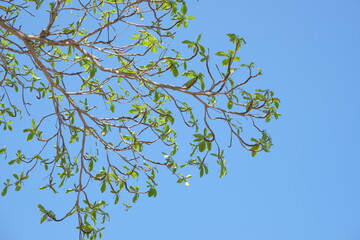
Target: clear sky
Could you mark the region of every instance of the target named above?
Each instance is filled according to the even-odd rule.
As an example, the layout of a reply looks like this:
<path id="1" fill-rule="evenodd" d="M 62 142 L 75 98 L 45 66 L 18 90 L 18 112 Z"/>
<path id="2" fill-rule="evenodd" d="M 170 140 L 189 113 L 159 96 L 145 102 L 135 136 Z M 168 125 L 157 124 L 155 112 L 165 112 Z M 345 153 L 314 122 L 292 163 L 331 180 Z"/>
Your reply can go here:
<path id="1" fill-rule="evenodd" d="M 271 153 L 262 153 L 252 159 L 250 154 L 237 147 L 228 151 L 228 175 L 220 180 L 216 169 L 209 169 L 213 172 L 200 180 L 195 171 L 190 187 L 176 184 L 174 179 L 164 175 L 159 187 L 157 199 L 142 197 L 133 208 L 125 213 L 121 205 L 112 209 L 112 219 L 104 233 L 104 239 L 109 240 L 125 239 L 130 240 L 155 239 L 160 240 L 206 239 L 281 240 L 360 240 L 360 158 L 359 154 L 360 136 L 359 112 L 360 68 L 360 0 L 320 0 L 316 1 L 304 0 L 255 0 L 251 1 L 231 0 L 201 0 L 189 2 L 189 12 L 197 18 L 185 32 L 181 32 L 178 37 L 185 39 L 203 33 L 203 41 L 209 48 L 222 49 L 222 42 L 227 41 L 225 33 L 235 33 L 244 37 L 249 43 L 242 48 L 240 55 L 245 61 L 252 61 L 262 68 L 264 76 L 256 82 L 256 87 L 272 89 L 282 101 L 280 112 L 284 115 L 277 121 L 273 121 L 266 127 L 273 138 L 274 144 Z M 40 240 L 77 239 L 77 231 L 73 228 L 74 219 L 61 223 L 46 222 L 40 226 L 40 214 L 36 207 L 39 202 L 53 201 L 54 205 L 62 205 L 64 197 L 54 198 L 35 190 L 37 186 L 26 184 L 21 192 L 10 191 L 6 197 L 0 197 L 0 239 L 9 240 L 35 239 Z M 9 174 L 1 162 L 0 178 L 2 182 Z M 0 147 L 6 141 L 0 137 Z"/>

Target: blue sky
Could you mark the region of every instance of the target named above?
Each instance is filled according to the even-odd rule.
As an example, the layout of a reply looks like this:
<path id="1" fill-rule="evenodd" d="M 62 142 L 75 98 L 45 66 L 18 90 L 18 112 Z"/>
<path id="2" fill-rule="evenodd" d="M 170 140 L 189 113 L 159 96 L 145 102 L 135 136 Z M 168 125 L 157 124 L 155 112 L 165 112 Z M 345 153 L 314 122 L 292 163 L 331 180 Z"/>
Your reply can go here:
<path id="1" fill-rule="evenodd" d="M 225 34 L 235 33 L 244 37 L 249 43 L 242 48 L 240 55 L 244 61 L 252 61 L 263 70 L 264 76 L 253 85 L 273 90 L 282 101 L 280 112 L 284 115 L 278 120 L 265 125 L 275 144 L 270 153 L 251 158 L 250 154 L 237 147 L 227 151 L 228 175 L 220 180 L 216 169 L 209 169 L 213 172 L 201 180 L 194 172 L 190 187 L 176 184 L 174 179 L 164 175 L 158 190 L 158 197 L 154 199 L 143 197 L 128 213 L 120 206 L 112 208 L 112 219 L 104 233 L 104 239 L 125 239 L 129 240 L 148 239 L 188 239 L 301 240 L 305 239 L 350 240 L 360 239 L 360 158 L 358 150 L 360 142 L 359 109 L 359 99 L 360 79 L 358 75 L 360 47 L 360 2 L 356 0 L 332 1 L 307 1 L 262 0 L 246 1 L 224 0 L 202 0 L 189 2 L 189 12 L 197 18 L 185 32 L 179 32 L 178 38 L 192 38 L 203 32 L 204 44 L 217 51 L 225 48 L 221 44 L 227 41 Z M 27 184 L 21 192 L 9 192 L 7 196 L 0 198 L 0 238 L 8 240 L 33 239 L 77 239 L 77 233 L 73 226 L 75 219 L 58 224 L 49 222 L 39 225 L 40 215 L 36 206 L 40 202 L 60 205 L 68 200 L 60 195 L 55 198 L 35 190 L 37 186 Z M 0 181 L 8 176 L 5 165 L 1 162 Z M 0 147 L 6 140 L 0 138 Z"/>

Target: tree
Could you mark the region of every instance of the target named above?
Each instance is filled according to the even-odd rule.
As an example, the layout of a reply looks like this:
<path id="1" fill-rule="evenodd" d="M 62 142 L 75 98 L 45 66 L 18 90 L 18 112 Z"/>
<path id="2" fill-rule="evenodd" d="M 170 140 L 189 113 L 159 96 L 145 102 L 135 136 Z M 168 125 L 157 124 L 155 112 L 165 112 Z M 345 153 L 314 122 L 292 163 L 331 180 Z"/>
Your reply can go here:
<path id="1" fill-rule="evenodd" d="M 267 122 L 280 115 L 277 111 L 280 102 L 270 90 L 256 90 L 252 93 L 245 90 L 244 85 L 263 74 L 253 64 L 241 63 L 237 54 L 246 41 L 235 34 L 226 35 L 234 47 L 215 53 L 215 61 L 219 61 L 219 65 L 211 62 L 211 52 L 200 43 L 201 35 L 194 40 L 185 40 L 178 44 L 175 29 L 188 26 L 188 21 L 195 19 L 187 14 L 186 0 L 58 0 L 45 4 L 43 0 L 2 0 L 0 6 L 0 46 L 1 80 L 0 125 L 3 131 L 15 133 L 21 127 L 30 148 L 8 151 L 6 146 L 0 149 L 2 158 L 10 158 L 9 164 L 21 164 L 23 171 L 6 180 L 2 193 L 3 197 L 12 186 L 19 191 L 34 169 L 42 168 L 46 177 L 46 184 L 39 189 L 48 189 L 56 193 L 61 191 L 76 196 L 76 200 L 64 216 L 56 216 L 54 212 L 39 204 L 39 209 L 42 214 L 41 221 L 61 221 L 73 215 L 77 216 L 80 235 L 92 239 L 101 238 L 101 228 L 97 227 L 97 221 L 105 222 L 110 215 L 104 209 L 108 203 L 104 200 L 94 202 L 88 190 L 100 185 L 100 193 L 113 195 L 115 205 L 119 202 L 120 194 L 131 194 L 134 204 L 142 193 L 156 198 L 157 175 L 160 170 L 167 169 L 176 177 L 177 182 L 188 186 L 191 175 L 185 176 L 179 171 L 183 168 L 192 166 L 198 169 L 201 177 L 208 172 L 208 158 L 214 158 L 219 166 L 221 178 L 227 174 L 224 148 L 235 139 L 254 156 L 261 151 L 268 152 L 272 144 L 270 136 L 257 125 L 258 121 L 263 120 Z M 246 137 L 240 119 L 245 119 L 257 133 L 259 137 Z M 28 26 L 28 18 L 34 19 L 47 16 L 43 26 Z M 190 152 L 188 161 L 181 163 L 177 158 L 179 150 Z M 221 134 L 227 131 L 229 142 L 223 143 Z M 154 152 L 160 145 L 163 151 Z M 128 203 L 123 203 L 127 209 L 132 206 Z M 189 147 L 178 144 L 189 142 Z"/>

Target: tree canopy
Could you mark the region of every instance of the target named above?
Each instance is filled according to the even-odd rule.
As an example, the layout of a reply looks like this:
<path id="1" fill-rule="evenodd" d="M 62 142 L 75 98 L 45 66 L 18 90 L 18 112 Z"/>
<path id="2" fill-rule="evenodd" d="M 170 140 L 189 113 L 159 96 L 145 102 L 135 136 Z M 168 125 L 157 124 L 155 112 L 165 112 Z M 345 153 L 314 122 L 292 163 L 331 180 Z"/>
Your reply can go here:
<path id="1" fill-rule="evenodd" d="M 246 84 L 263 74 L 253 63 L 243 63 L 237 53 L 247 41 L 235 34 L 226 34 L 233 48 L 211 54 L 210 50 L 201 44 L 201 34 L 195 39 L 178 39 L 175 32 L 180 28 L 186 28 L 193 17 L 188 15 L 186 0 L 58 0 L 49 2 L 41 0 L 0 0 L 0 7 L 0 100 L 0 130 L 24 135 L 28 145 L 11 152 L 7 146 L 0 148 L 0 154 L 10 165 L 19 164 L 20 172 L 7 179 L 2 192 L 3 197 L 11 187 L 19 191 L 35 169 L 42 169 L 47 182 L 39 188 L 57 193 L 73 194 L 76 199 L 65 215 L 59 216 L 53 211 L 42 205 L 37 205 L 42 214 L 41 221 L 61 221 L 73 215 L 77 217 L 80 236 L 92 239 L 101 238 L 102 224 L 110 218 L 105 208 L 109 202 L 104 200 L 94 201 L 93 195 L 112 195 L 114 204 L 122 202 L 127 210 L 132 203 L 122 201 L 121 196 L 129 193 L 134 204 L 142 194 L 152 197 L 157 197 L 157 175 L 160 171 L 167 170 L 174 175 L 176 181 L 188 186 L 191 175 L 182 175 L 182 169 L 188 167 L 197 168 L 201 177 L 209 173 L 209 160 L 218 163 L 220 177 L 227 175 L 225 150 L 236 142 L 254 156 L 261 151 L 269 152 L 272 143 L 269 134 L 258 126 L 259 121 L 268 121 L 281 115 L 277 112 L 280 102 L 270 90 L 257 89 L 250 91 L 245 89 Z M 180 151 L 188 151 L 188 158 L 185 162 L 177 157 Z M 244 121 L 248 123 L 249 133 L 245 134 Z M 5 143 L 12 146 L 16 143 Z"/>

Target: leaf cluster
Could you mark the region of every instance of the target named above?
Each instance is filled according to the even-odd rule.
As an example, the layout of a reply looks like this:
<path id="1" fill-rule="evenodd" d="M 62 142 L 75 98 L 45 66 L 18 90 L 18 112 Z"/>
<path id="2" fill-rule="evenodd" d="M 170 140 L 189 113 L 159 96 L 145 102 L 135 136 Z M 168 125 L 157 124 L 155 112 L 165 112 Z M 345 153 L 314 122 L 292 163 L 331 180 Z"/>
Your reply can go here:
<path id="1" fill-rule="evenodd" d="M 189 39 L 182 41 L 182 46 L 171 47 L 178 28 L 186 28 L 193 17 L 188 15 L 186 0 L 106 0 L 78 1 L 64 0 L 48 2 L 40 0 L 13 1 L 0 1 L 0 100 L 0 125 L 2 130 L 11 132 L 22 127 L 19 120 L 28 121 L 22 131 L 30 148 L 20 149 L 14 153 L 7 151 L 7 147 L 0 148 L 0 156 L 10 157 L 9 164 L 18 164 L 27 170 L 18 174 L 14 173 L 4 184 L 2 195 L 6 195 L 9 188 L 14 187 L 18 192 L 34 170 L 40 167 L 45 173 L 47 183 L 39 189 L 76 196 L 75 200 L 63 217 L 41 205 L 37 205 L 42 215 L 40 222 L 61 221 L 73 215 L 77 216 L 80 235 L 92 240 L 101 238 L 103 227 L 97 227 L 110 219 L 105 207 L 109 204 L 106 200 L 94 201 L 94 192 L 103 196 L 111 195 L 114 204 L 122 203 L 127 211 L 142 196 L 157 197 L 157 175 L 165 169 L 173 174 L 177 182 L 189 187 L 191 175 L 184 175 L 181 170 L 187 167 L 195 167 L 199 172 L 200 177 L 207 175 L 211 168 L 210 159 L 217 163 L 220 177 L 227 175 L 225 152 L 226 144 L 221 139 L 227 131 L 230 144 L 235 141 L 254 156 L 260 151 L 268 152 L 272 145 L 271 136 L 257 125 L 260 120 L 267 122 L 281 115 L 277 112 L 280 102 L 272 91 L 259 89 L 252 92 L 246 90 L 244 85 L 263 74 L 253 63 L 243 63 L 238 55 L 246 40 L 234 33 L 227 36 L 232 48 L 212 54 L 201 42 L 202 34 L 193 40 Z M 21 29 L 24 13 L 36 18 L 40 11 L 46 11 L 48 19 L 42 29 L 34 27 L 33 35 Z M 248 138 L 243 132 L 242 121 L 249 121 L 257 136 Z M 184 147 L 182 143 L 184 135 L 189 139 L 188 161 L 180 162 Z M 123 201 L 125 195 L 131 196 L 131 202 Z M 162 149 L 159 153 L 153 149 Z"/>

